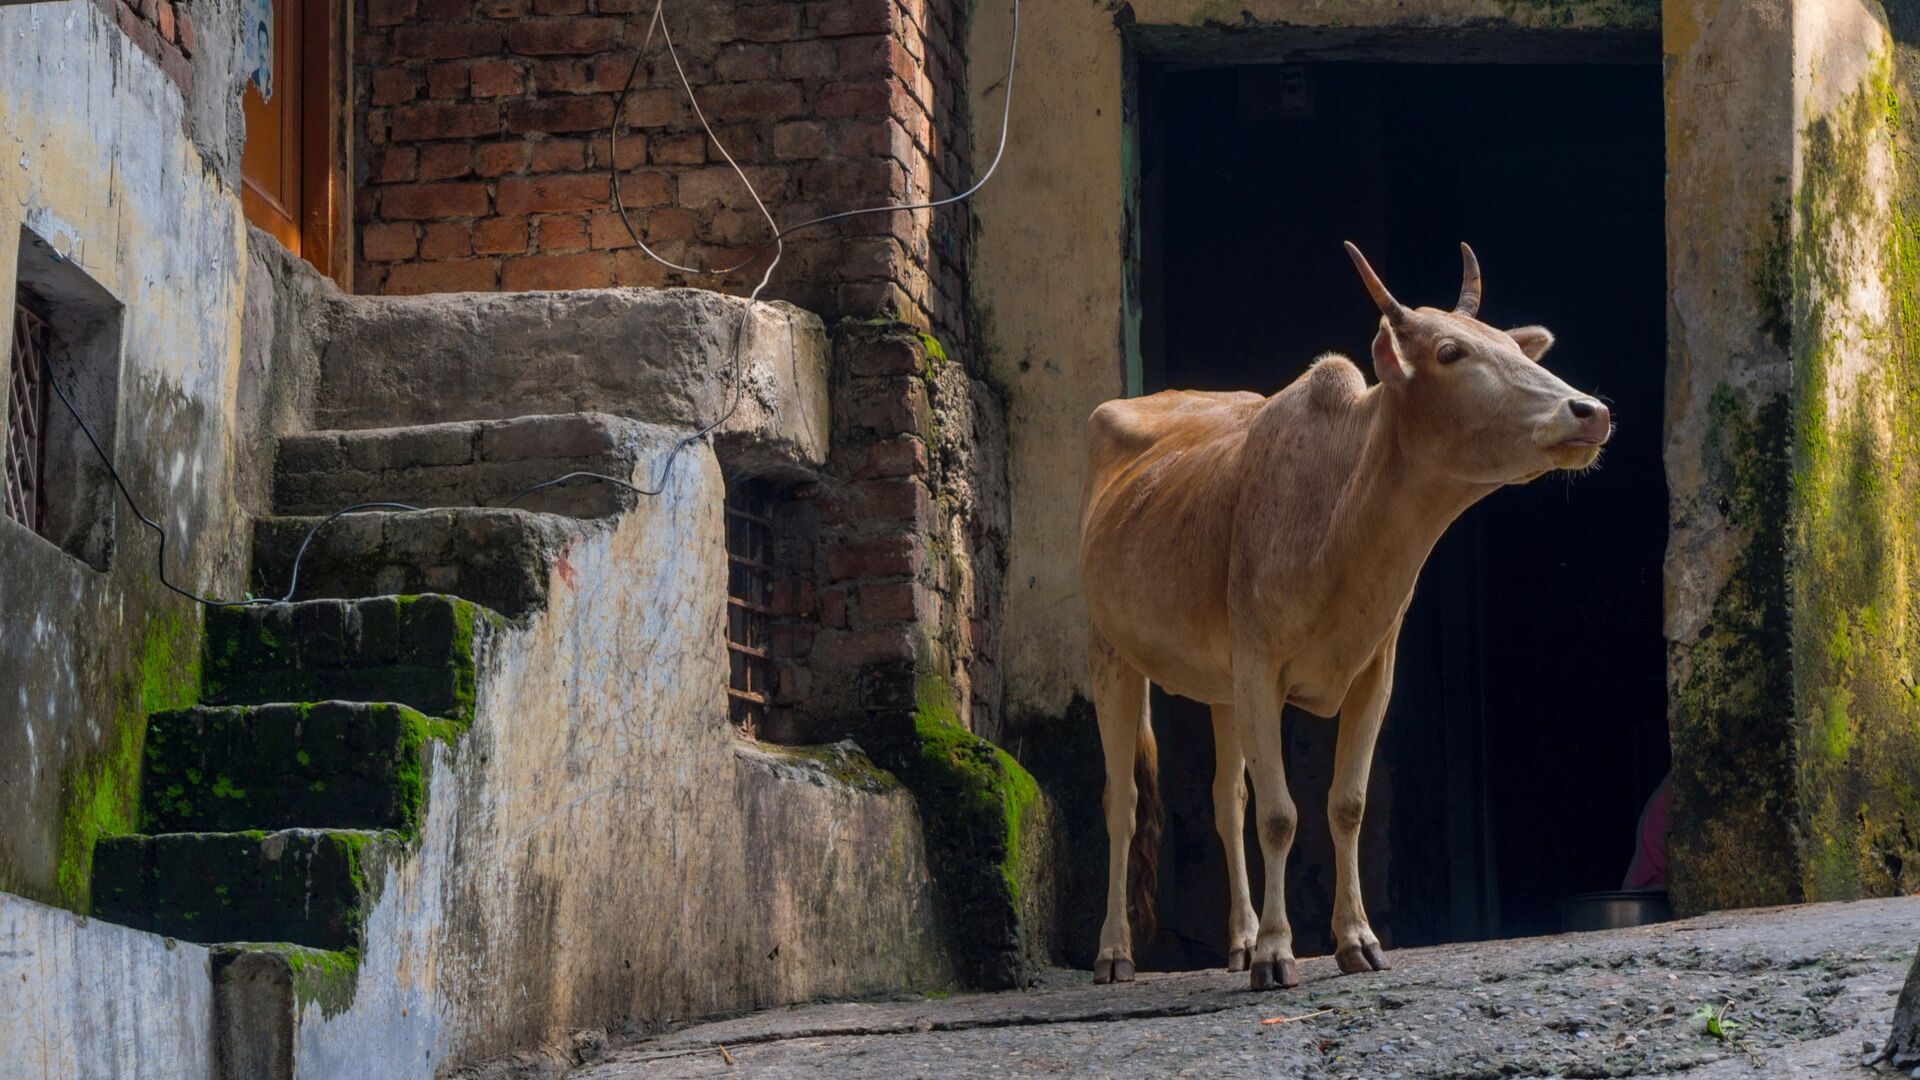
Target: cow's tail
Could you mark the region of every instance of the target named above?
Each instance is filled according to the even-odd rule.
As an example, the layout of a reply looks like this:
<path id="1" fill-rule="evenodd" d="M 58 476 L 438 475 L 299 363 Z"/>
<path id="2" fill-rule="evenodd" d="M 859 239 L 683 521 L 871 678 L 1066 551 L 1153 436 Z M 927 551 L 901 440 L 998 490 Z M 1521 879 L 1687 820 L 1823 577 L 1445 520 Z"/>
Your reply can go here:
<path id="1" fill-rule="evenodd" d="M 1157 745 L 1150 724 L 1143 715 L 1136 743 L 1134 770 L 1136 789 L 1135 825 L 1128 858 L 1132 937 L 1136 950 L 1147 948 L 1157 932 L 1156 894 L 1158 861 L 1164 814 L 1158 783 Z"/>

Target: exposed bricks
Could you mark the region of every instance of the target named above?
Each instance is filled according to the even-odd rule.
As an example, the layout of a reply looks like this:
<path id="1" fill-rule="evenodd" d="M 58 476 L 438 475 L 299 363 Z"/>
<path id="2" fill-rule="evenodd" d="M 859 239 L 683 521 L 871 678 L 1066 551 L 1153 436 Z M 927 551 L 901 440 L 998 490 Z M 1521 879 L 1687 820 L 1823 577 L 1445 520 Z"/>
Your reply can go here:
<path id="1" fill-rule="evenodd" d="M 848 319 L 834 331 L 835 406 L 829 459 L 822 480 L 795 490 L 796 505 L 805 510 L 813 580 L 796 580 L 788 593 L 776 593 L 775 612 L 789 618 L 791 661 L 781 667 L 783 688 L 791 675 L 792 696 L 782 699 L 795 728 L 820 741 L 881 731 L 920 706 L 924 678 L 934 674 L 952 693 L 961 721 L 992 734 L 1000 683 L 989 647 L 998 587 L 982 587 L 981 564 L 991 582 L 998 582 L 997 558 L 972 540 L 980 512 L 968 485 L 953 486 L 953 466 L 933 453 L 943 437 L 928 403 L 930 387 L 942 387 L 945 423 L 973 424 L 968 380 L 956 365 L 931 358 L 926 342 L 912 327 Z"/>
<path id="2" fill-rule="evenodd" d="M 452 25 L 432 24 L 423 26 L 403 26 L 394 33 L 391 55 L 400 60 L 445 59 L 486 56 L 498 53 L 504 37 L 499 27 L 487 25 Z"/>
<path id="3" fill-rule="evenodd" d="M 561 97 L 511 103 L 506 109 L 507 131 L 518 134 L 545 134 L 571 132 L 604 131 L 611 122 L 615 105 L 610 97 L 602 95 Z"/>
<path id="4" fill-rule="evenodd" d="M 605 286 L 611 278 L 613 258 L 609 253 L 582 253 L 539 255 L 507 259 L 503 266 L 501 288 L 511 291 L 575 289 Z"/>
<path id="5" fill-rule="evenodd" d="M 485 186 L 477 183 L 442 183 L 396 186 L 383 189 L 380 199 L 381 211 L 386 218 L 396 220 L 422 220 L 448 218 L 471 218 L 487 214 L 489 197 Z"/>
<path id="6" fill-rule="evenodd" d="M 753 253 L 768 231 L 748 193 L 700 128 L 657 38 L 635 72 L 652 5 L 644 0 L 355 0 L 359 5 L 357 104 L 367 191 L 357 200 L 362 254 L 357 283 L 368 291 L 417 291 L 442 280 L 469 289 L 487 273 L 497 288 L 640 284 L 717 284 L 648 263 L 609 204 L 608 169 L 617 168 L 633 227 L 692 265 L 719 265 Z M 970 181 L 960 0 L 707 0 L 668 11 L 679 52 L 710 122 L 782 224 L 835 211 L 950 193 Z M 893 314 L 934 331 L 949 349 L 964 349 L 966 211 L 950 209 L 854 219 L 795 237 L 768 293 L 835 316 Z M 441 229 L 429 243 L 423 223 L 466 221 L 464 246 Z M 460 262 L 459 270 L 398 272 L 413 263 Z M 606 137 L 628 76 L 617 145 Z M 739 290 L 752 283 L 758 264 L 719 284 Z M 479 190 L 422 190 L 469 183 Z"/>
<path id="7" fill-rule="evenodd" d="M 499 184 L 498 209 L 502 215 L 519 215 L 574 210 L 593 210 L 607 205 L 610 187 L 604 177 L 587 175 L 504 179 Z"/>
<path id="8" fill-rule="evenodd" d="M 170 0 L 139 0 L 135 4 L 124 0 L 109 0 L 103 8 L 115 17 L 123 33 L 142 51 L 149 55 L 178 87 L 183 95 L 192 94 L 193 74 L 190 59 L 194 51 L 195 40 L 190 18 Z"/>
<path id="9" fill-rule="evenodd" d="M 498 106 L 486 103 L 463 104 L 451 103 L 429 103 L 394 108 L 388 115 L 390 138 L 394 141 L 416 141 L 442 139 L 468 139 L 497 132 L 500 124 L 500 110 Z"/>

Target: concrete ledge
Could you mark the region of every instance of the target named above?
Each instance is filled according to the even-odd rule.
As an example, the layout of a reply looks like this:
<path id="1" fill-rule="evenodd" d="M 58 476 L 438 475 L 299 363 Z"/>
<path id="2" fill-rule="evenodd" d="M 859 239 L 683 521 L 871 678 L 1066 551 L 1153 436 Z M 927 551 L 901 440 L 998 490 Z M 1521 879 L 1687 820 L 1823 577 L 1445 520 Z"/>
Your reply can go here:
<path id="1" fill-rule="evenodd" d="M 214 1000 L 207 949 L 81 916 L 0 892 L 0 1036 L 0 1070 L 11 1080 L 110 1077 L 161 1077 L 196 1080 L 215 1077 Z"/>
<path id="2" fill-rule="evenodd" d="M 329 306 L 313 416 L 316 427 L 354 429 L 589 411 L 686 428 L 701 428 L 726 412 L 732 393 L 736 336 L 746 318 L 740 358 L 744 378 L 738 408 L 718 433 L 725 451 L 757 466 L 817 466 L 825 459 L 828 437 L 828 345 L 823 323 L 810 313 L 783 303 L 749 304 L 742 299 L 696 289 L 605 289 L 568 292 L 455 294 L 414 297 L 342 297 Z"/>

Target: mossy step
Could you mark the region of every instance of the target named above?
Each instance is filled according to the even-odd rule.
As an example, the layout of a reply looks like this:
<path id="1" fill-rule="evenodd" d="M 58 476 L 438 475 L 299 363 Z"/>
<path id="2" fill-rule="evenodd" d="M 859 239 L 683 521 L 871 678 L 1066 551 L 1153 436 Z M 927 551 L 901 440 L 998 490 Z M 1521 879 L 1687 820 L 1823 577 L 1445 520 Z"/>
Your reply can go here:
<path id="1" fill-rule="evenodd" d="M 270 1079 L 292 1076 L 300 1019 L 313 1004 L 329 1019 L 352 1007 L 357 988 L 358 954 L 351 950 L 324 950 L 277 942 L 231 942 L 209 947 L 216 1013 L 223 1021 L 219 1036 L 222 1076 Z"/>
<path id="2" fill-rule="evenodd" d="M 94 848 L 92 913 L 98 918 L 193 942 L 281 941 L 323 949 L 357 948 L 360 928 L 387 865 L 405 846 L 396 834 L 369 831 L 292 829 L 273 832 L 183 833 L 103 838 Z"/>
<path id="3" fill-rule="evenodd" d="M 313 535 L 300 564 L 298 596 L 343 598 L 422 591 L 460 596 L 512 617 L 545 607 L 555 561 L 583 536 L 603 526 L 585 520 L 513 509 L 463 509 L 353 513 L 340 517 Z M 271 588 L 283 589 L 292 575 L 292 560 L 322 517 L 270 517 L 254 523 L 253 566 L 257 578 Z"/>
<path id="4" fill-rule="evenodd" d="M 206 832 L 307 827 L 414 830 L 423 807 L 426 749 L 433 738 L 452 742 L 455 726 L 399 704 L 332 701 L 309 704 L 204 707 L 155 714 L 149 718 L 145 746 L 141 827 L 147 833 Z"/>
<path id="5" fill-rule="evenodd" d="M 470 602 L 449 596 L 419 595 L 212 608 L 207 615 L 202 701 L 218 706 L 337 700 L 402 703 L 425 714 L 464 724 L 472 719 L 476 652 L 498 617 Z"/>

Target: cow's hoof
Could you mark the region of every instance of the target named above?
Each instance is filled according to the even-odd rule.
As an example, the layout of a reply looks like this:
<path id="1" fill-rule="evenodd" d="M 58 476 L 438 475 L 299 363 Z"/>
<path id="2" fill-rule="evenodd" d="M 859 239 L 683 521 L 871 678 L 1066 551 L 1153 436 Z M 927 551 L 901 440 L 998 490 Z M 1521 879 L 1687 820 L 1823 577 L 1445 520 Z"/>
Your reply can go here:
<path id="1" fill-rule="evenodd" d="M 1342 974 L 1350 974 L 1389 970 L 1391 967 L 1378 943 L 1357 943 L 1339 948 L 1336 954 L 1337 962 Z"/>
<path id="2" fill-rule="evenodd" d="M 1227 969 L 1229 973 L 1244 971 L 1249 969 L 1251 949 L 1247 947 L 1237 947 L 1230 950 L 1227 960 Z"/>
<path id="3" fill-rule="evenodd" d="M 1250 970 L 1250 988 L 1255 991 L 1262 991 L 1296 987 L 1300 983 L 1296 961 L 1292 958 L 1282 958 L 1275 961 L 1262 960 L 1252 963 Z"/>
<path id="4" fill-rule="evenodd" d="M 1135 967 L 1133 962 L 1128 958 L 1097 959 L 1094 969 L 1094 983 L 1099 984 L 1106 984 L 1135 981 Z"/>

